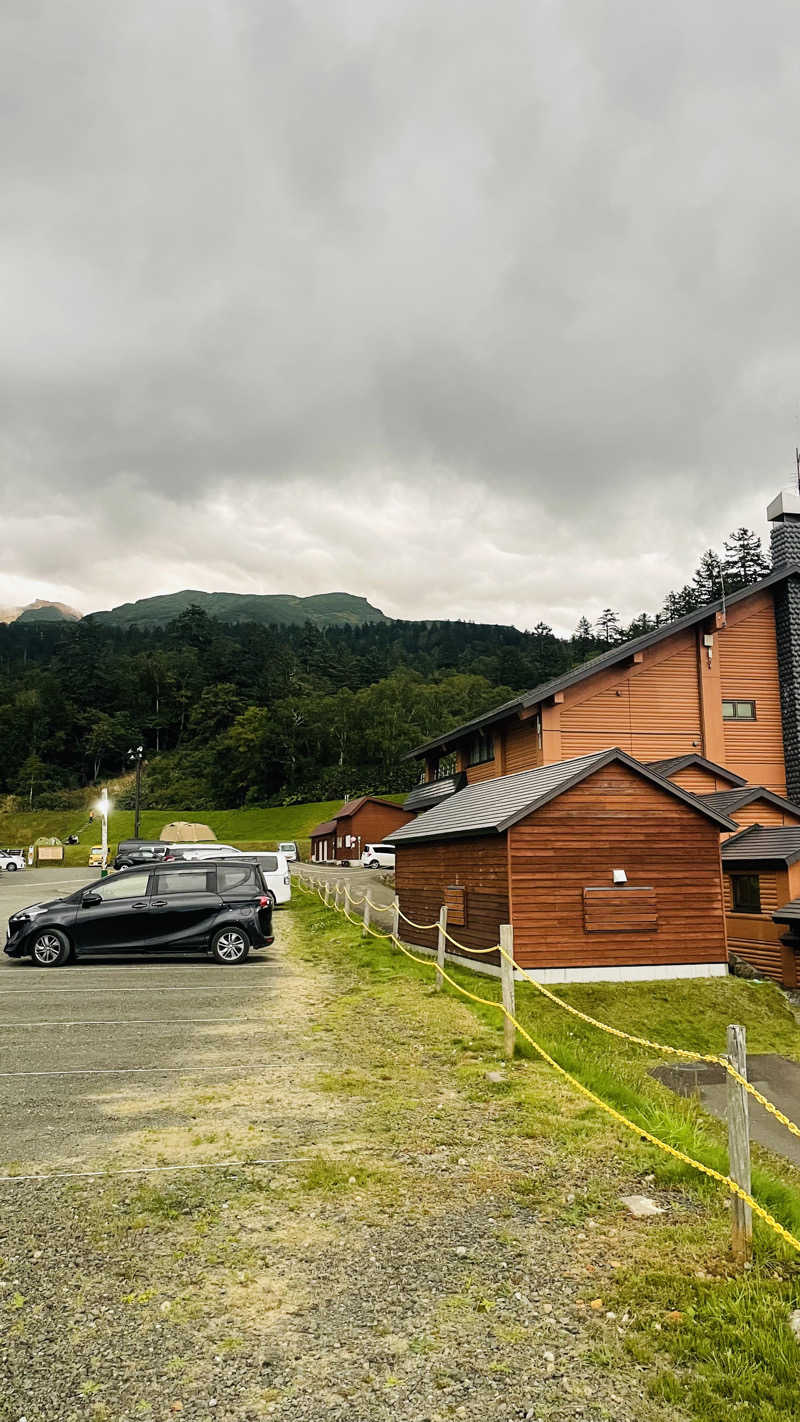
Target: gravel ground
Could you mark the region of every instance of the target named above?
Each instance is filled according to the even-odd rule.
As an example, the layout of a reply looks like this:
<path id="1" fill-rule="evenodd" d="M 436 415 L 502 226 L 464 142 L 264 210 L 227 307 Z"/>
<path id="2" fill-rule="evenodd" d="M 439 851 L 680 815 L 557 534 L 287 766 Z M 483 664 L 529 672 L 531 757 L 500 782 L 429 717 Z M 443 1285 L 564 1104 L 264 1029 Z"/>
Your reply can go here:
<path id="1" fill-rule="evenodd" d="M 601 1157 L 587 1174 L 565 1166 L 538 1132 L 524 1131 L 488 1071 L 497 1071 L 497 1038 L 460 1003 L 400 983 L 391 1005 L 373 1012 L 368 984 L 353 979 L 342 959 L 309 939 L 308 916 L 285 914 L 268 977 L 252 974 L 245 1012 L 269 1016 L 261 1049 L 269 1065 L 246 1074 L 185 1075 L 167 1082 L 78 1084 L 80 1125 L 62 1131 L 70 1094 L 36 1094 L 25 1108 L 37 1124 L 36 1150 L 22 1110 L 11 1109 L 16 1159 L 73 1169 L 79 1144 L 88 1164 L 213 1160 L 257 1154 L 286 1162 L 257 1169 L 5 1184 L 0 1240 L 0 1420 L 9 1422 L 131 1422 L 135 1419 L 262 1419 L 434 1422 L 443 1419 L 646 1422 L 657 1414 L 646 1393 L 647 1376 L 623 1360 L 620 1336 L 627 1326 L 602 1301 L 636 1226 L 617 1210 L 592 1218 L 593 1200 L 609 1166 Z M 187 1026 L 180 1040 L 181 1061 L 225 1059 L 202 1026 Z M 137 1006 L 137 1016 L 166 1014 L 158 976 Z M 567 1108 L 556 1089 L 543 1107 L 557 1120 Z M 455 1071 L 453 1043 L 467 1042 L 468 1066 Z M 28 1049 L 22 1036 L 14 1049 L 20 1063 Z"/>

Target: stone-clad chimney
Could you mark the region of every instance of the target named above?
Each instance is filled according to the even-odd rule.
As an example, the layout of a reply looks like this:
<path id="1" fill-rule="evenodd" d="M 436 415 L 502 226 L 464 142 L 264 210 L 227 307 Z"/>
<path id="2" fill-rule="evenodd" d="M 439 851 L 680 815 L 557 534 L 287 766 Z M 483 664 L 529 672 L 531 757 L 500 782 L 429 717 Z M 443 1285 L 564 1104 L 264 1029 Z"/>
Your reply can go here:
<path id="1" fill-rule="evenodd" d="M 774 587 L 778 662 L 783 736 L 788 798 L 800 806 L 800 577 L 787 579 Z M 771 523 L 771 548 L 773 568 L 777 570 L 790 563 L 800 567 L 800 492 L 782 491 L 767 508 L 767 516 Z"/>

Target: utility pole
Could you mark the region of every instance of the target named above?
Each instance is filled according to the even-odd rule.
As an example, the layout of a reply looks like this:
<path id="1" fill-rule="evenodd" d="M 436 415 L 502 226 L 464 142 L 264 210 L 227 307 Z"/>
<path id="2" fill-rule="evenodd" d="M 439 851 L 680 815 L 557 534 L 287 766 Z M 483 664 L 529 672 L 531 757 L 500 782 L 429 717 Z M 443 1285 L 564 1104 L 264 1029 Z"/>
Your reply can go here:
<path id="1" fill-rule="evenodd" d="M 128 755 L 129 762 L 135 762 L 136 769 L 135 790 L 134 825 L 134 839 L 140 839 L 140 807 L 141 785 L 141 775 L 143 751 L 143 746 L 139 744 L 136 748 L 129 748 Z"/>

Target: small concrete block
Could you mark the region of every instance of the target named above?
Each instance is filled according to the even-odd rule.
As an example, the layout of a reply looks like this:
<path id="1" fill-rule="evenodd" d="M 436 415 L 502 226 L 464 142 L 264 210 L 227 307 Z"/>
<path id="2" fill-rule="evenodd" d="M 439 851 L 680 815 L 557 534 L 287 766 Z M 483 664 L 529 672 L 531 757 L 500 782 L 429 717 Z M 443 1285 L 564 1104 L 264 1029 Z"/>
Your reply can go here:
<path id="1" fill-rule="evenodd" d="M 659 1215 L 665 1212 L 663 1208 L 647 1197 L 641 1195 L 621 1196 L 621 1201 L 631 1215 L 635 1218 L 644 1218 Z"/>

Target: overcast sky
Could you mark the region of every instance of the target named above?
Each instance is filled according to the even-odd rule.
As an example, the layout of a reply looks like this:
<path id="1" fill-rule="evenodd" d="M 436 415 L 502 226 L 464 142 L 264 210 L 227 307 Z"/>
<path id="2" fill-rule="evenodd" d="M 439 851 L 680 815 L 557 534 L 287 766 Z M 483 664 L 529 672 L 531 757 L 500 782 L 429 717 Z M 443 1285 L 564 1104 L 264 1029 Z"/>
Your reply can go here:
<path id="1" fill-rule="evenodd" d="M 0 192 L 0 333 L 1 605 L 44 595 L 90 610 L 180 587 L 272 592 L 354 591 L 397 617 L 460 617 L 530 626 L 542 617 L 564 631 L 609 603 L 631 616 L 686 579 L 702 551 L 742 521 L 763 531 L 765 503 L 791 479 L 800 432 L 797 138 L 800 127 L 797 0 L 673 0 L 667 7 L 626 0 L 150 0 L 4 0 L 0 14 Z"/>

